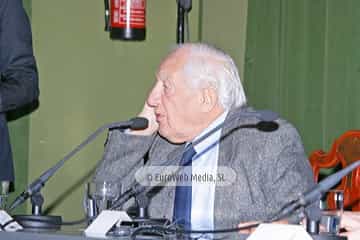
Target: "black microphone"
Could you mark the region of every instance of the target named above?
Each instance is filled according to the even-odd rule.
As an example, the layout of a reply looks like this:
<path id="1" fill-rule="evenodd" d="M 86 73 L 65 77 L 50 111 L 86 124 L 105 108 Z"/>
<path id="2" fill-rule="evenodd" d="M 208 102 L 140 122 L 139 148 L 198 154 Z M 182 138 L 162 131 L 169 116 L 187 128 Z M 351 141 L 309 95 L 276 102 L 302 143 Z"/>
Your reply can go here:
<path id="1" fill-rule="evenodd" d="M 95 139 L 98 135 L 106 129 L 128 129 L 137 130 L 144 129 L 148 127 L 148 120 L 140 117 L 136 117 L 128 121 L 122 122 L 116 122 L 104 125 L 99 128 L 84 141 L 68 154 L 56 164 L 52 167 L 44 172 L 41 176 L 34 181 L 14 200 L 9 209 L 10 211 L 12 210 L 21 204 L 28 198 L 34 194 L 40 192 L 41 188 L 43 187 L 50 177 L 56 173 L 58 169 L 62 167 L 66 161 L 78 152 L 85 146 Z"/>
<path id="2" fill-rule="evenodd" d="M 245 110 L 231 116 L 227 121 L 220 124 L 207 133 L 203 135 L 203 136 L 192 142 L 193 146 L 194 146 L 201 142 L 211 135 L 218 131 L 220 129 L 225 125 L 237 119 L 244 117 L 254 117 L 260 120 L 260 121 L 254 124 L 244 124 L 238 127 L 238 129 L 245 128 L 252 128 L 265 132 L 271 132 L 277 130 L 279 126 L 275 121 L 275 120 L 279 118 L 279 115 L 275 112 L 268 110 Z"/>
<path id="3" fill-rule="evenodd" d="M 336 173 L 329 176 L 323 180 L 318 183 L 314 188 L 307 192 L 302 195 L 299 199 L 282 209 L 275 221 L 276 221 L 285 217 L 292 213 L 296 210 L 301 207 L 310 205 L 311 204 L 320 199 L 322 195 L 336 185 L 341 179 L 347 175 L 352 171 L 360 166 L 360 160 L 357 160 L 357 161 L 353 163 L 341 170 Z"/>
<path id="4" fill-rule="evenodd" d="M 122 122 L 117 122 L 113 123 L 103 126 L 105 130 L 107 128 L 111 130 L 116 129 L 125 129 L 138 130 L 142 130 L 147 128 L 148 126 L 148 120 L 145 118 L 140 117 L 136 117 L 129 120 L 130 121 Z"/>
<path id="5" fill-rule="evenodd" d="M 276 122 L 272 121 L 271 122 L 265 121 L 260 121 L 255 124 L 245 124 L 238 127 L 239 128 L 253 128 L 263 132 L 271 132 L 277 130 L 279 126 Z"/>
<path id="6" fill-rule="evenodd" d="M 230 117 L 224 122 L 218 125 L 205 134 L 203 136 L 192 142 L 192 145 L 195 146 L 203 141 L 223 127 L 233 121 L 243 117 L 254 117 L 259 119 L 260 121 L 254 124 L 244 124 L 237 127 L 236 129 L 251 128 L 261 131 L 265 132 L 269 132 L 277 130 L 279 125 L 274 121 L 279 118 L 278 114 L 272 111 L 268 110 L 244 110 L 237 113 Z M 122 194 L 112 205 L 111 209 L 115 209 L 121 206 L 133 197 L 136 197 L 139 193 L 147 192 L 154 188 L 154 186 L 143 186 L 134 180 L 129 189 Z M 169 166 L 175 164 L 175 159 L 170 159 L 162 164 L 165 166 Z M 180 167 L 178 171 L 182 169 Z M 212 147 L 216 145 L 213 144 Z"/>

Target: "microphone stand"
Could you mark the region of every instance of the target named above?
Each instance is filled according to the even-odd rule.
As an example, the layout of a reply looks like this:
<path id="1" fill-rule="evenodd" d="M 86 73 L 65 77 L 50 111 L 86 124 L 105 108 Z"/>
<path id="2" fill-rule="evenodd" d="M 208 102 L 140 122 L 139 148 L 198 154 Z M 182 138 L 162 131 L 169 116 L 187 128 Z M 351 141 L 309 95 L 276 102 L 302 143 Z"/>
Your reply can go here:
<path id="1" fill-rule="evenodd" d="M 307 206 L 311 204 L 320 199 L 323 194 L 330 189 L 336 185 L 343 177 L 347 175 L 355 169 L 360 167 L 360 160 L 358 160 L 349 165 L 345 168 L 319 182 L 314 188 L 309 191 L 305 193 L 297 200 L 293 202 L 284 207 L 279 213 L 277 218 L 270 220 L 272 221 L 276 221 L 283 218 L 287 216 L 296 210 L 301 207 Z"/>
<path id="2" fill-rule="evenodd" d="M 184 25 L 185 14 L 188 14 L 190 11 L 192 7 L 192 0 L 177 0 L 177 43 L 179 44 L 184 43 L 184 33 L 185 23 Z"/>
<path id="3" fill-rule="evenodd" d="M 270 222 L 279 220 L 285 218 L 296 210 L 301 207 L 305 207 L 315 202 L 320 200 L 321 196 L 327 191 L 336 185 L 343 177 L 347 175 L 355 169 L 360 167 L 360 160 L 357 160 L 345 168 L 326 178 L 320 182 L 312 189 L 304 194 L 296 201 L 289 204 L 282 209 L 276 218 L 270 220 Z M 344 237 L 335 235 L 327 235 L 319 234 L 319 219 L 315 217 L 311 217 L 307 223 L 307 231 L 311 234 L 314 239 L 321 240 L 327 240 L 325 239 L 334 240 L 344 240 L 348 238 Z"/>
<path id="4" fill-rule="evenodd" d="M 277 114 L 270 111 L 264 111 L 252 112 L 246 113 L 248 112 L 242 112 L 239 114 L 237 114 L 228 119 L 228 123 L 229 122 L 236 119 L 241 116 L 254 116 L 260 118 L 260 121 L 255 124 L 243 124 L 235 129 L 256 129 L 263 132 L 267 132 L 276 131 L 279 126 L 274 120 L 278 118 Z M 137 182 L 135 180 L 130 186 L 127 191 L 120 195 L 118 199 L 117 198 L 111 208 L 111 209 L 115 209 L 120 207 L 133 197 L 136 197 L 142 194 L 145 194 L 150 191 L 157 186 L 143 186 Z M 193 147 L 203 141 L 223 127 L 227 123 L 223 122 L 215 127 L 210 131 L 192 143 Z M 162 166 L 170 166 L 171 164 L 175 164 L 173 159 L 170 159 L 164 162 Z M 197 155 L 201 155 L 210 149 L 207 149 Z M 182 169 L 181 165 L 175 173 L 177 173 Z M 216 146 L 217 142 L 213 143 L 215 144 L 211 144 L 211 147 Z"/>
<path id="5" fill-rule="evenodd" d="M 107 129 L 113 129 L 118 128 L 123 129 L 130 128 L 135 129 L 139 129 L 146 128 L 148 123 L 146 119 L 140 118 L 135 118 L 125 122 L 117 122 L 104 125 L 98 129 L 74 149 L 52 167 L 44 172 L 41 176 L 31 183 L 23 193 L 14 200 L 9 209 L 10 211 L 12 210 L 24 202 L 30 197 L 32 205 L 32 215 L 15 215 L 14 219 L 21 224 L 24 228 L 49 229 L 57 230 L 61 228 L 62 220 L 61 216 L 42 216 L 42 206 L 44 202 L 44 199 L 41 193 L 41 189 L 43 188 L 45 184 L 65 163 L 69 159 L 91 142 L 102 132 Z"/>
<path id="6" fill-rule="evenodd" d="M 145 192 L 138 194 L 135 198 L 135 200 L 139 208 L 139 212 L 138 214 L 140 219 L 147 219 L 148 217 L 148 213 L 147 208 L 149 204 L 149 199 Z"/>
<path id="7" fill-rule="evenodd" d="M 360 166 L 360 159 L 342 170 L 318 183 L 315 188 L 312 189 L 304 194 L 296 201 L 290 203 L 286 206 L 278 213 L 278 217 L 265 221 L 268 223 L 284 219 L 296 210 L 300 208 L 306 209 L 304 208 L 320 199 L 321 195 L 335 185 L 340 179 L 348 174 L 356 168 Z M 305 215 L 308 219 L 306 227 L 307 232 L 309 233 L 314 240 L 346 240 L 347 237 L 335 235 L 331 235 L 319 233 L 319 225 L 320 221 L 316 214 L 309 213 Z M 155 186 L 142 186 L 136 182 L 130 185 L 130 188 L 117 199 L 111 209 L 115 209 L 121 206 L 133 197 L 145 194 Z M 261 121 L 256 124 L 247 124 L 239 126 L 238 129 L 245 128 L 255 128 L 261 131 L 269 132 L 277 130 L 277 126 L 274 122 L 269 124 L 264 125 L 264 121 Z M 224 124 L 220 124 L 203 137 L 192 143 L 195 145 L 199 143 L 222 127 Z M 263 116 L 269 120 L 276 116 L 264 112 Z M 172 160 L 167 160 L 163 166 L 167 166 L 173 164 Z M 239 229 L 222 229 L 217 231 L 227 232 Z M 210 232 L 217 232 L 215 231 L 188 231 L 191 232 L 203 232 L 201 233 Z M 179 168 L 175 173 L 181 170 L 181 166 Z M 259 224 L 255 224 L 254 227 L 258 225 Z"/>
<path id="8" fill-rule="evenodd" d="M 104 0 L 105 10 L 105 25 L 104 29 L 106 32 L 110 32 L 111 31 L 110 22 L 110 7 L 109 0 Z"/>
<path id="9" fill-rule="evenodd" d="M 243 124 L 235 129 L 256 129 L 263 132 L 269 132 L 276 131 L 279 126 L 275 121 L 278 117 L 277 113 L 267 110 L 249 111 L 245 109 L 244 110 L 230 117 L 226 122 L 231 122 L 241 117 L 254 117 L 260 120 L 255 124 Z M 120 207 L 130 199 L 136 196 L 141 193 L 150 191 L 154 186 L 143 186 L 135 181 L 130 185 L 129 189 L 119 196 L 114 203 L 110 209 L 115 209 Z M 227 124 L 224 122 L 215 127 L 211 130 L 195 141 L 192 142 L 193 146 L 198 144 L 203 141 L 216 132 L 225 126 Z M 163 166 L 168 166 L 174 164 L 173 159 L 169 159 L 169 160 L 163 163 Z M 213 143 L 212 146 L 216 146 Z M 225 136 L 221 137 L 224 138 Z"/>

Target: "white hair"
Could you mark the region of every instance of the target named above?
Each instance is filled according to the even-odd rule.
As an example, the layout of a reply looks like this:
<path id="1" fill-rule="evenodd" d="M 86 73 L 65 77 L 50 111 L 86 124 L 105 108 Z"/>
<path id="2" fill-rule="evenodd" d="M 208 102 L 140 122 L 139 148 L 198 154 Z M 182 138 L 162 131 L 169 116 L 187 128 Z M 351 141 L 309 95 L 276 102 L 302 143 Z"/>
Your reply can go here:
<path id="1" fill-rule="evenodd" d="M 214 88 L 217 92 L 220 104 L 227 110 L 237 107 L 246 105 L 246 98 L 237 68 L 232 58 L 224 52 L 210 45 L 202 43 L 187 43 L 178 46 L 174 51 L 182 49 L 190 50 L 185 54 L 189 54 L 183 67 L 183 72 L 186 76 L 189 82 L 187 83 L 192 87 L 197 88 L 210 86 Z"/>

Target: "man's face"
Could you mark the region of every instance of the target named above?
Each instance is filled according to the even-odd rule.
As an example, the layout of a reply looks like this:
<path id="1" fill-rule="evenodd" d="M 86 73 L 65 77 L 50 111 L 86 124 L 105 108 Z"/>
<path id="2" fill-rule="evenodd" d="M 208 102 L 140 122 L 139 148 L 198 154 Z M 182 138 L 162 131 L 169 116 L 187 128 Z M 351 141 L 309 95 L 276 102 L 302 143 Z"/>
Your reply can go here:
<path id="1" fill-rule="evenodd" d="M 185 58 L 182 54 L 178 54 L 174 53 L 162 63 L 156 76 L 157 80 L 147 100 L 148 105 L 154 108 L 156 119 L 159 125 L 159 134 L 174 143 L 179 143 L 191 140 L 194 131 L 199 124 L 201 125 L 200 121 L 201 117 L 200 103 L 201 103 L 201 89 L 194 89 L 188 86 L 184 75 L 181 71 Z"/>

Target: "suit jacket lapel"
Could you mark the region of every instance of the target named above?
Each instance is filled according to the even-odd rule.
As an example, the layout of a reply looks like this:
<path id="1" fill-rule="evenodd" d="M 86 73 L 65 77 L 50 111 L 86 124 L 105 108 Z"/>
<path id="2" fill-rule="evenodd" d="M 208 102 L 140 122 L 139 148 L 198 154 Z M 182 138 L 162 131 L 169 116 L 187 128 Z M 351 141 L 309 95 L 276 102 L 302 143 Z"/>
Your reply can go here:
<path id="1" fill-rule="evenodd" d="M 237 130 L 236 128 L 239 124 L 239 120 L 232 120 L 232 122 L 228 122 L 229 118 L 233 118 L 235 115 L 240 115 L 242 110 L 243 111 L 247 108 L 238 108 L 231 110 L 225 120 L 225 124 L 221 131 L 221 137 L 219 147 L 218 166 L 225 167 L 232 167 L 233 165 L 234 158 L 231 158 L 234 147 L 234 143 L 236 143 L 236 139 L 234 139 L 234 135 L 232 135 L 232 132 Z M 224 200 L 222 196 L 225 190 L 229 192 L 229 187 L 220 186 L 216 185 L 215 190 L 214 213 L 214 227 L 218 227 L 223 225 L 222 219 L 223 219 L 224 210 L 222 202 Z M 237 209 L 232 209 L 235 211 Z"/>
<path id="2" fill-rule="evenodd" d="M 175 192 L 175 187 L 166 187 L 163 189 L 166 189 L 166 196 L 167 196 L 164 200 L 164 206 L 166 210 L 166 215 L 165 213 L 166 218 L 171 219 L 173 215 L 174 208 Z M 185 145 L 182 145 L 172 151 L 168 154 L 167 159 L 168 163 L 170 161 L 172 162 L 171 165 L 176 166 L 178 166 L 181 160 L 181 158 L 183 154 Z"/>

